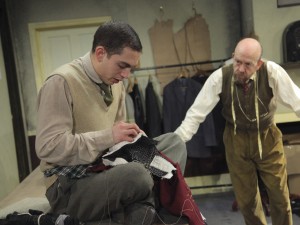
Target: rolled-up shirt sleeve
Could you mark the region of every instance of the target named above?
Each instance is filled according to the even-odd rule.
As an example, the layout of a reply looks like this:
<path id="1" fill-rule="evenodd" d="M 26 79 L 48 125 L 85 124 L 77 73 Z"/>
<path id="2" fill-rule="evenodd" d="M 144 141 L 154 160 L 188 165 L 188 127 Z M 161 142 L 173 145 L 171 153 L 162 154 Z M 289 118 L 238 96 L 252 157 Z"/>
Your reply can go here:
<path id="1" fill-rule="evenodd" d="M 112 128 L 103 130 L 83 133 L 72 133 L 73 124 L 72 107 L 72 98 L 67 83 L 64 78 L 58 75 L 54 75 L 48 79 L 40 91 L 37 100 L 37 113 L 38 115 L 36 141 L 36 151 L 37 155 L 40 159 L 50 163 L 67 166 L 71 165 L 86 164 L 93 162 L 97 157 L 114 144 L 113 141 Z"/>
<path id="2" fill-rule="evenodd" d="M 267 64 L 269 83 L 271 88 L 272 88 L 274 96 L 280 103 L 293 110 L 298 117 L 300 117 L 300 91 L 299 87 L 295 84 L 289 76 L 287 72 L 279 65 L 271 61 L 268 61 Z"/>

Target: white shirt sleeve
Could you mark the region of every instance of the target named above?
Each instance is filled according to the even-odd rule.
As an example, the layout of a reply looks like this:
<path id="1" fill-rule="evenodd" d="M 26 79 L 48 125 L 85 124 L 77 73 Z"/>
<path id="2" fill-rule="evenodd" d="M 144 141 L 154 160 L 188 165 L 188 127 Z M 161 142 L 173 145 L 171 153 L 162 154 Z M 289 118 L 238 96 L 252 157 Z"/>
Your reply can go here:
<path id="1" fill-rule="evenodd" d="M 174 132 L 179 135 L 184 142 L 188 142 L 197 131 L 200 125 L 205 119 L 207 115 L 211 112 L 216 105 L 220 99 L 219 95 L 222 89 L 222 67 L 211 74 L 209 78 L 206 81 L 204 85 L 199 93 L 196 98 L 193 104 L 189 109 L 186 114 L 185 118 L 182 122 L 180 126 Z"/>
<path id="2" fill-rule="evenodd" d="M 299 118 L 300 116 L 300 91 L 299 87 L 295 84 L 284 69 L 279 65 L 271 61 L 268 61 L 267 64 L 268 76 L 270 87 L 272 88 L 275 100 L 286 106 L 294 111 Z"/>

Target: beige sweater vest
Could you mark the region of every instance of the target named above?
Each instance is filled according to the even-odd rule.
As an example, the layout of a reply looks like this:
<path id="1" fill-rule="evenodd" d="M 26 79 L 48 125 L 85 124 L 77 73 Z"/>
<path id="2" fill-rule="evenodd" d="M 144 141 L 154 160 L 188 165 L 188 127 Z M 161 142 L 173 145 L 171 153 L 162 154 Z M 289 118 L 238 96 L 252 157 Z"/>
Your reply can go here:
<path id="1" fill-rule="evenodd" d="M 125 89 L 122 82 L 112 85 L 112 92 L 114 99 L 111 105 L 108 108 L 97 86 L 86 74 L 82 66 L 80 61 L 76 60 L 71 63 L 62 66 L 55 70 L 52 75 L 60 75 L 66 80 L 72 97 L 73 121 L 73 125 L 72 134 L 101 130 L 112 127 L 115 122 L 119 120 L 125 120 L 126 113 L 125 112 Z M 54 175 L 45 179 L 45 183 L 47 188 L 51 186 L 56 180 L 58 176 Z M 56 165 L 41 161 L 40 167 L 42 171 L 55 167 Z M 121 106 L 123 109 L 119 110 Z"/>

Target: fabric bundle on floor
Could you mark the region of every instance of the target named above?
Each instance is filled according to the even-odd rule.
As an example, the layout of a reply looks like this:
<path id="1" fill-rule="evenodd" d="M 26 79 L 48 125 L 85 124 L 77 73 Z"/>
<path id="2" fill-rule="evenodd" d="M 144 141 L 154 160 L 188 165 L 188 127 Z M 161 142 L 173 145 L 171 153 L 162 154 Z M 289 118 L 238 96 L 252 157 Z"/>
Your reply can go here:
<path id="1" fill-rule="evenodd" d="M 7 215 L 5 219 L 0 219 L 0 225 L 80 225 L 80 223 L 78 220 L 67 215 L 57 215 L 49 213 L 44 214 L 43 212 L 36 210 L 29 210 L 29 212 L 27 213 L 21 213 L 15 212 Z"/>

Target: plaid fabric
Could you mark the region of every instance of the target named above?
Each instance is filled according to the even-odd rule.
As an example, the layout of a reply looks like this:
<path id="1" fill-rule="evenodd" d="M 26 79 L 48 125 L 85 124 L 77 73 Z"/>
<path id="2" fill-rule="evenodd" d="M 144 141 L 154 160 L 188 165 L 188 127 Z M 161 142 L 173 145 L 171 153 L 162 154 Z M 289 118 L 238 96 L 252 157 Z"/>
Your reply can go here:
<path id="1" fill-rule="evenodd" d="M 66 176 L 66 177 L 74 179 L 75 178 L 79 179 L 80 178 L 86 177 L 87 175 L 86 171 L 87 169 L 90 165 L 77 165 L 73 166 L 58 166 L 44 171 L 44 176 L 49 177 L 55 174 L 58 175 Z"/>

